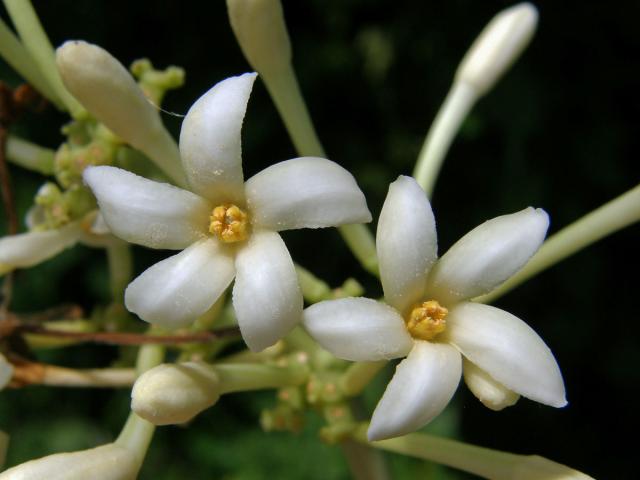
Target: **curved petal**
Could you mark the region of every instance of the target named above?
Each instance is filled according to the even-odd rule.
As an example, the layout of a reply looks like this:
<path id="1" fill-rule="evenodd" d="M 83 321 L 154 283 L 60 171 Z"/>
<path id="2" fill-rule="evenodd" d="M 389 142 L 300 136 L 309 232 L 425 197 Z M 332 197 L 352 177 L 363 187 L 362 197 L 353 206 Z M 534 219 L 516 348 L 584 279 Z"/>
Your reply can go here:
<path id="1" fill-rule="evenodd" d="M 401 176 L 391 184 L 379 218 L 376 237 L 377 252 L 381 279 L 386 301 L 402 312 L 420 300 L 424 294 L 427 275 L 437 257 L 437 239 L 434 215 L 425 193 L 412 177 Z"/>
<path id="2" fill-rule="evenodd" d="M 516 403 L 520 397 L 520 395 L 510 390 L 495 380 L 486 372 L 465 358 L 463 360 L 463 377 L 467 386 L 472 393 L 488 408 L 495 411 L 499 411 Z"/>
<path id="3" fill-rule="evenodd" d="M 486 372 L 499 383 L 523 396 L 550 406 L 561 407 L 567 404 L 564 385 L 560 370 L 552 353 L 541 338 L 524 322 L 511 314 L 495 307 L 469 302 L 464 302 L 455 306 L 447 316 L 447 329 L 443 335 L 468 359 Z"/>
<path id="4" fill-rule="evenodd" d="M 519 212 L 494 218 L 473 229 L 450 248 L 435 265 L 430 276 L 427 289 L 433 297 L 450 304 L 458 301 L 475 297 L 489 292 L 506 280 L 523 267 L 543 242 L 549 223 L 548 215 L 543 210 L 530 207 Z"/>
<path id="5" fill-rule="evenodd" d="M 281 162 L 264 169 L 246 182 L 245 191 L 248 206 L 252 214 L 252 220 L 255 225 L 277 231 L 302 228 L 319 228 L 346 224 L 370 222 L 372 218 L 366 204 L 365 198 L 352 175 L 333 161 L 314 157 L 302 157 Z"/>
<path id="6" fill-rule="evenodd" d="M 264 231 L 253 233 L 247 245 L 239 250 L 236 257 L 237 276 L 233 290 L 233 305 L 242 335 L 248 347 L 254 351 L 259 351 L 274 344 L 291 330 L 301 320 L 303 305 L 302 295 L 293 262 L 284 242 L 277 233 Z"/>
<path id="7" fill-rule="evenodd" d="M 253 83 L 257 75 L 253 72 L 229 78 L 218 83 L 196 101 L 189 110 L 182 124 L 179 145 L 183 166 L 190 184 L 195 192 L 209 199 L 215 203 L 243 203 L 243 177 L 241 153 L 241 129 Z"/>
<path id="8" fill-rule="evenodd" d="M 136 314 L 145 321 L 172 329 L 186 326 L 193 322 L 197 317 L 207 311 L 230 284 L 235 272 L 232 258 L 215 239 L 204 239 L 192 245 L 183 251 L 150 267 L 134 280 L 125 290 L 125 304 L 128 310 Z"/>
<path id="9" fill-rule="evenodd" d="M 0 238 L 0 276 L 16 268 L 30 267 L 42 262 L 56 255 L 77 242 L 82 233 L 80 225 L 75 222 L 58 229 L 52 230 L 28 232 L 20 234 L 7 236 Z"/>
<path id="10" fill-rule="evenodd" d="M 413 346 L 413 341 L 406 328 L 402 318 L 395 309 L 383 303 L 367 298 L 345 298 L 343 299 L 319 302 L 305 309 L 303 316 L 304 325 L 309 332 L 321 345 L 339 358 L 352 361 L 373 361 L 397 358 L 407 355 Z"/>
<path id="11" fill-rule="evenodd" d="M 182 249 L 205 236 L 212 208 L 208 201 L 188 191 L 163 183 L 155 182 L 118 168 L 106 166 L 88 167 L 82 176 L 97 198 L 101 213 L 111 232 L 124 240 L 152 248 L 175 249 Z"/>
<path id="12" fill-rule="evenodd" d="M 397 366 L 396 372 L 387 387 L 373 414 L 368 432 L 369 441 L 379 440 L 402 435 L 412 432 L 426 425 L 446 407 L 456 390 L 460 380 L 462 366 L 460 353 L 448 345 L 417 340 L 408 357 Z"/>

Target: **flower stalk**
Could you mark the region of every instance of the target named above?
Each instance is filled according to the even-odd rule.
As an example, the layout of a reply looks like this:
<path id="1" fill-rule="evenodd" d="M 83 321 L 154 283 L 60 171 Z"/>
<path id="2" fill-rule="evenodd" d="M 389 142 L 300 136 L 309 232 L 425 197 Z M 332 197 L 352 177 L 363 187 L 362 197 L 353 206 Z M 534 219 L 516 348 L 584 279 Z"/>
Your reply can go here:
<path id="1" fill-rule="evenodd" d="M 14 135 L 8 135 L 6 145 L 6 156 L 8 161 L 23 168 L 38 172 L 44 175 L 52 175 L 54 171 L 54 161 L 55 153 L 52 149 L 45 148 Z"/>
<path id="2" fill-rule="evenodd" d="M 607 236 L 640 220 L 640 184 L 630 190 L 593 211 L 553 235 L 542 245 L 540 249 L 521 270 L 491 293 L 475 298 L 474 301 L 484 303 L 490 303 L 532 277 L 588 246 Z"/>
<path id="3" fill-rule="evenodd" d="M 521 455 L 504 452 L 437 437 L 432 435 L 414 433 L 391 439 L 373 442 L 368 442 L 366 433 L 368 425 L 362 424 L 354 431 L 353 438 L 358 441 L 373 447 L 442 464 L 492 480 L 587 480 L 591 477 L 566 466 L 538 456 Z"/>
<path id="4" fill-rule="evenodd" d="M 30 0 L 4 0 L 5 6 L 15 26 L 26 49 L 35 61 L 40 71 L 55 94 L 59 98 L 71 115 L 75 118 L 81 115 L 84 110 L 80 104 L 66 89 L 63 84 L 55 62 L 54 50 L 40 22 Z"/>

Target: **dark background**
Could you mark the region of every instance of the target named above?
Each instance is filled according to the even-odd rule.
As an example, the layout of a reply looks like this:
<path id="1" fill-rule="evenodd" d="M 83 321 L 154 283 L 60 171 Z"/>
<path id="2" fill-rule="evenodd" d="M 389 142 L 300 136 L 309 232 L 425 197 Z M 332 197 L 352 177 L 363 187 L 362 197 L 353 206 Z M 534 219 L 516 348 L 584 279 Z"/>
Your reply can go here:
<path id="1" fill-rule="evenodd" d="M 638 183 L 637 135 L 640 130 L 638 92 L 640 42 L 637 27 L 640 10 L 638 2 L 547 2 L 539 2 L 540 24 L 532 45 L 496 88 L 477 104 L 449 153 L 433 198 L 442 253 L 466 231 L 487 219 L 532 205 L 546 209 L 552 219 L 551 234 Z M 638 271 L 640 230 L 635 226 L 611 236 L 536 277 L 495 303 L 528 322 L 553 349 L 565 377 L 569 406 L 558 410 L 525 400 L 499 414 L 486 409 L 462 386 L 434 429 L 468 442 L 518 453 L 536 453 L 580 469 L 597 478 L 632 479 L 637 469 L 635 440 L 638 424 L 636 404 L 639 378 Z M 486 22 L 509 2 L 445 1 L 284 1 L 298 76 L 318 131 L 330 158 L 352 171 L 364 191 L 376 219 L 390 183 L 400 174 L 410 174 L 425 134 L 450 85 L 457 63 Z M 168 95 L 163 108 L 183 115 L 194 100 L 220 79 L 250 70 L 232 36 L 223 2 L 33 1 L 53 44 L 78 38 L 102 45 L 125 64 L 146 55 L 160 68 L 175 63 L 188 71 L 185 87 Z M 347 478 L 346 466 L 337 449 L 321 444 L 314 433 L 318 423 L 313 414 L 303 436 L 263 433 L 256 422 L 261 408 L 273 404 L 271 395 L 230 395 L 188 427 L 159 428 L 140 478 L 169 479 Z M 0 393 L 0 428 L 12 434 L 8 465 L 58 451 L 90 447 L 110 440 L 119 430 L 128 412 L 128 392 L 32 389 Z M 55 259 L 18 275 L 14 311 L 31 311 L 69 301 L 88 306 L 107 302 L 106 263 L 100 251 L 78 246 Z M 243 131 L 244 166 L 247 177 L 272 163 L 296 156 L 263 85 L 258 82 L 251 97 Z M 336 286 L 352 274 L 368 287 L 369 296 L 381 293 L 378 284 L 356 265 L 334 230 L 293 232 L 285 237 L 295 259 Z M 14 131 L 54 149 L 63 140 L 58 131 L 66 117 L 49 111 L 43 118 L 28 118 Z M 42 355 L 45 360 L 78 367 L 105 366 L 116 353 L 109 347 L 78 347 Z M 468 478 L 460 474 L 390 455 L 396 477 Z M 22 214 L 44 178 L 12 168 Z M 138 272 L 158 257 L 139 249 Z M 177 134 L 181 119 L 165 115 L 168 127 Z M 368 397 L 372 406 L 380 394 L 375 385 Z M 18 80 L 3 68 L 3 78 L 13 84 Z"/>

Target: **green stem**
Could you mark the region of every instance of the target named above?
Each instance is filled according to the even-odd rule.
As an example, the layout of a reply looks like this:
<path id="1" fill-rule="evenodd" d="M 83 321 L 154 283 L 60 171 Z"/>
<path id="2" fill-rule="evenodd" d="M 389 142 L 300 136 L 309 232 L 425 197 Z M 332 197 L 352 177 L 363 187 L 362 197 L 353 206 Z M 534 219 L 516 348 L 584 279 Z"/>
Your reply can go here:
<path id="1" fill-rule="evenodd" d="M 14 135 L 9 135 L 6 144 L 6 156 L 9 161 L 17 165 L 30 170 L 38 172 L 44 175 L 52 175 L 54 170 L 54 163 L 55 153 L 52 149 L 45 148 L 23 139 Z"/>
<path id="2" fill-rule="evenodd" d="M 475 302 L 490 303 L 533 276 L 604 237 L 640 220 L 640 184 L 632 189 L 588 214 L 550 237 L 522 269 L 499 287 L 488 294 L 474 299 Z"/>
<path id="3" fill-rule="evenodd" d="M 30 0 L 4 0 L 5 6 L 26 49 L 38 66 L 41 73 L 57 96 L 67 108 L 71 115 L 75 118 L 85 110 L 79 103 L 66 89 L 63 84 L 56 65 L 54 50 L 39 20 Z"/>
<path id="4" fill-rule="evenodd" d="M 354 438 L 358 441 L 377 448 L 431 461 L 471 473 L 492 480 L 534 479 L 541 480 L 550 480 L 562 478 L 577 480 L 588 480 L 592 477 L 542 457 L 513 454 L 467 444 L 430 435 L 415 433 L 391 439 L 374 442 L 368 442 L 366 435 L 367 425 L 363 425 L 355 431 Z"/>
<path id="5" fill-rule="evenodd" d="M 295 264 L 296 271 L 304 299 L 310 303 L 316 303 L 328 299 L 331 295 L 332 291 L 329 285 L 321 279 L 315 276 L 312 272 L 297 264 Z"/>
<path id="6" fill-rule="evenodd" d="M 45 97 L 58 108 L 64 109 L 63 104 L 49 85 L 29 53 L 1 18 L 0 20 L 0 56 L 18 73 L 30 84 L 40 92 Z"/>
<path id="7" fill-rule="evenodd" d="M 342 375 L 339 381 L 339 385 L 346 396 L 356 396 L 364 390 L 364 389 L 375 376 L 388 363 L 384 359 L 383 361 L 371 362 L 356 362 L 350 365 Z"/>
<path id="8" fill-rule="evenodd" d="M 106 247 L 109 270 L 111 294 L 114 301 L 122 303 L 124 300 L 124 292 L 132 277 L 133 270 L 131 248 L 128 243 L 119 241 L 113 243 Z"/>
<path id="9" fill-rule="evenodd" d="M 136 455 L 140 464 L 142 464 L 155 430 L 155 426 L 151 423 L 143 419 L 133 412 L 131 412 L 120 434 L 114 443 L 128 449 Z M 140 347 L 137 358 L 136 369 L 138 376 L 163 362 L 165 350 L 164 347 L 159 345 L 150 344 Z"/>
<path id="10" fill-rule="evenodd" d="M 416 180 L 426 193 L 428 197 L 432 196 L 434 186 L 444 159 L 454 138 L 467 115 L 477 98 L 475 91 L 469 86 L 461 82 L 454 83 L 431 126 L 417 160 L 413 175 Z"/>
<path id="11" fill-rule="evenodd" d="M 285 367 L 265 365 L 247 364 L 218 364 L 210 368 L 217 374 L 220 381 L 220 394 L 224 394 L 234 392 L 278 388 L 301 385 L 308 378 L 308 370 L 303 364 L 291 364 Z"/>
<path id="12" fill-rule="evenodd" d="M 303 156 L 326 157 L 326 154 L 318 137 L 302 95 L 292 64 L 287 64 L 286 68 L 261 73 L 263 80 L 272 98 L 299 155 Z M 377 260 L 374 240 L 372 234 L 366 226 L 359 224 L 354 225 L 345 225 L 338 227 L 339 232 L 350 249 L 364 268 L 372 274 L 377 275 Z"/>
<path id="13" fill-rule="evenodd" d="M 0 469 L 2 469 L 4 465 L 6 458 L 6 453 L 8 448 L 9 442 L 9 435 L 5 433 L 6 432 L 0 430 Z"/>

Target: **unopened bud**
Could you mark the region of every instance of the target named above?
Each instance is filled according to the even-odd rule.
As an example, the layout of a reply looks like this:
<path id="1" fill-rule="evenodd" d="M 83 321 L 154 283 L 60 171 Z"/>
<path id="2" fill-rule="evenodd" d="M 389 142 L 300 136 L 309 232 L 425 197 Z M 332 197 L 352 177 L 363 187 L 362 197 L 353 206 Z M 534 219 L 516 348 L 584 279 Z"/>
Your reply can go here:
<path id="1" fill-rule="evenodd" d="M 74 452 L 56 454 L 27 462 L 12 468 L 0 474 L 0 480 L 32 480 L 37 479 L 58 480 L 84 480 L 88 479 L 99 480 L 135 480 L 140 466 L 140 462 L 136 455 L 126 448 L 113 444 L 108 444 L 92 449 Z"/>
<path id="2" fill-rule="evenodd" d="M 141 417 L 156 425 L 180 424 L 188 421 L 202 411 L 216 403 L 220 396 L 220 383 L 218 375 L 211 367 L 201 362 L 187 362 L 179 364 L 166 364 L 160 365 L 146 372 L 138 378 L 133 387 L 131 409 Z"/>
<path id="3" fill-rule="evenodd" d="M 268 74 L 288 67 L 291 61 L 291 47 L 280 0 L 227 0 L 228 14 L 232 28 L 244 55 L 252 67 L 260 74 Z"/>
<path id="4" fill-rule="evenodd" d="M 508 389 L 496 381 L 486 372 L 474 364 L 465 359 L 463 371 L 465 383 L 471 391 L 485 406 L 494 411 L 498 411 L 515 404 L 518 400 L 520 396 L 516 393 Z"/>
<path id="5" fill-rule="evenodd" d="M 536 28 L 538 16 L 536 8 L 531 3 L 521 3 L 502 11 L 495 16 L 484 29 L 474 42 L 462 61 L 457 71 L 455 80 L 470 85 L 475 89 L 478 96 L 485 94 L 497 81 L 518 57 L 531 40 Z"/>
<path id="6" fill-rule="evenodd" d="M 91 114 L 122 139 L 147 155 L 162 169 L 177 182 L 184 182 L 184 177 L 177 148 L 174 141 L 162 124 L 157 107 L 151 104 L 126 68 L 105 50 L 97 46 L 81 41 L 68 41 L 56 50 L 57 65 L 66 87 L 83 105 Z"/>

